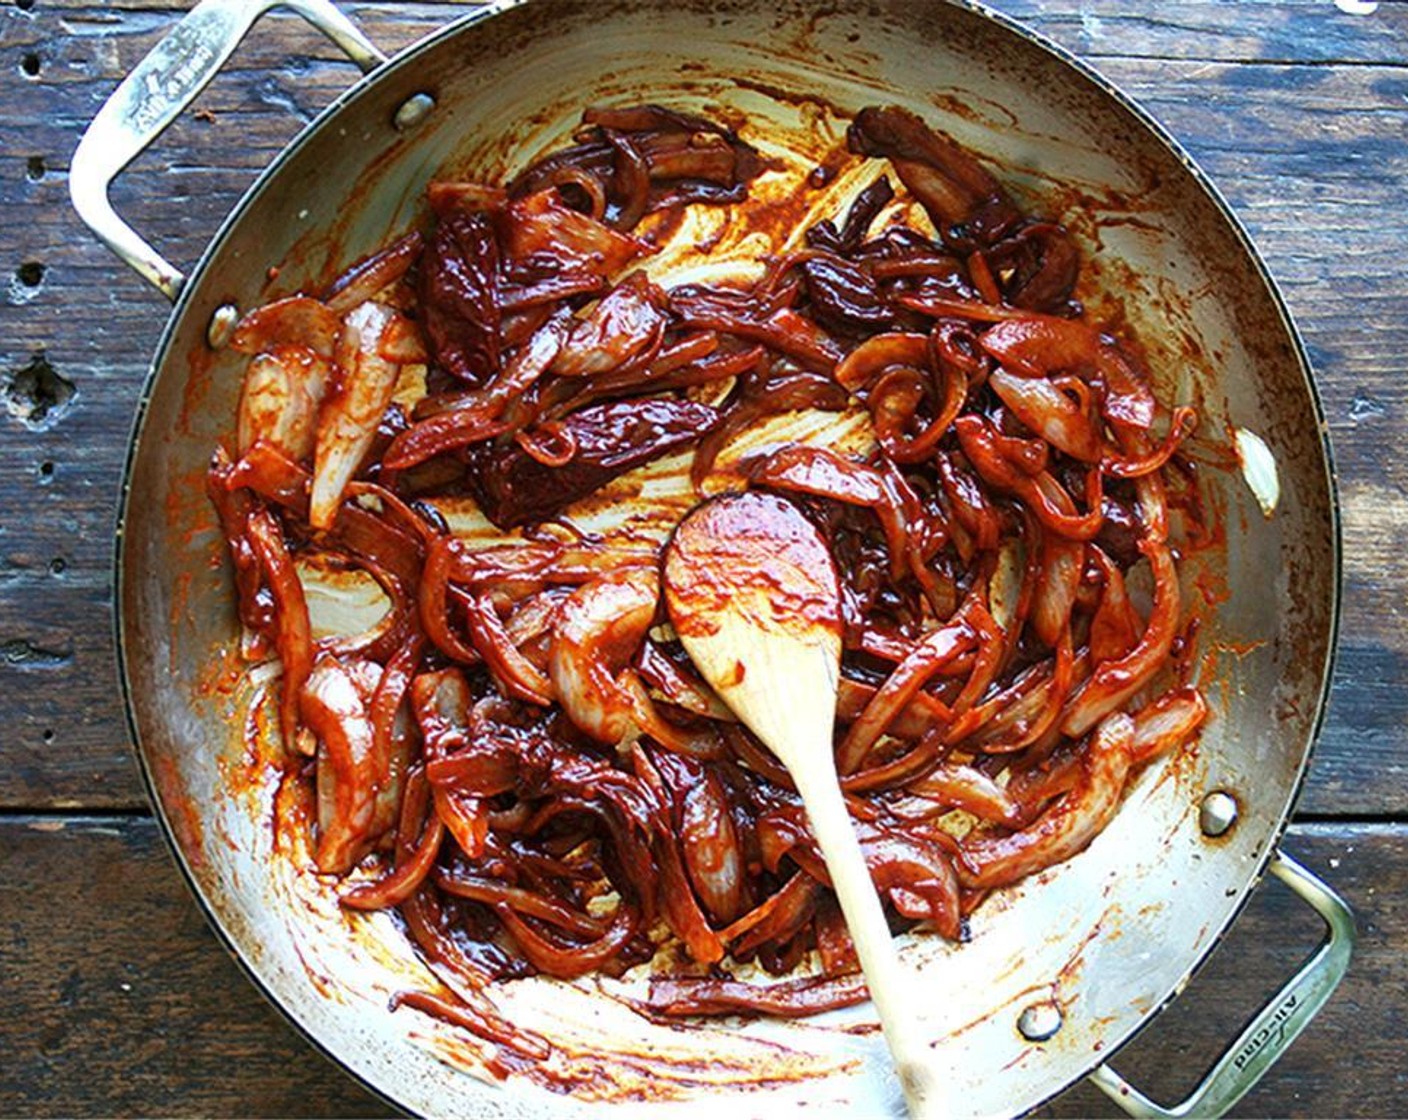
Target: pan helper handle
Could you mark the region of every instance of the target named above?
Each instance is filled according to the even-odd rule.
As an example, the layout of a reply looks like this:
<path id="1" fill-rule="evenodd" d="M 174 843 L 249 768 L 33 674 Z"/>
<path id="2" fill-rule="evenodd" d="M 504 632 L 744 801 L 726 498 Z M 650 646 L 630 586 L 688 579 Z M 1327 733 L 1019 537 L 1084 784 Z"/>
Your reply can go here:
<path id="1" fill-rule="evenodd" d="M 1355 921 L 1347 905 L 1323 882 L 1279 850 L 1272 857 L 1267 869 L 1319 913 L 1326 923 L 1328 932 L 1317 951 L 1256 1015 L 1188 1098 L 1175 1106 L 1161 1106 L 1138 1091 L 1107 1065 L 1100 1065 L 1089 1078 L 1131 1116 L 1169 1118 L 1222 1116 L 1249 1092 L 1320 1010 L 1346 972 L 1356 939 Z"/>
<path id="2" fill-rule="evenodd" d="M 366 73 L 387 59 L 330 0 L 202 0 L 138 64 L 101 108 L 79 143 L 71 162 L 70 189 L 72 202 L 82 220 L 124 261 L 174 303 L 186 277 L 118 216 L 109 201 L 109 188 L 112 180 L 183 112 L 218 72 L 254 24 L 266 12 L 278 6 L 295 11 L 342 49 Z"/>

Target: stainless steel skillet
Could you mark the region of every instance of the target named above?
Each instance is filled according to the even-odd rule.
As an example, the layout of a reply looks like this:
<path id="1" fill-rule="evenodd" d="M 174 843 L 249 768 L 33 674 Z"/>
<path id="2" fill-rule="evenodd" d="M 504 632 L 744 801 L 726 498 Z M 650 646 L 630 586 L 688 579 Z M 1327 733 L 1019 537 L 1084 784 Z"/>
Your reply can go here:
<path id="1" fill-rule="evenodd" d="M 99 235 L 175 302 L 141 407 L 124 489 L 118 568 L 120 646 L 131 722 L 148 783 L 179 860 L 216 927 L 261 987 L 311 1039 L 375 1089 L 417 1113 L 546 1117 L 577 1112 L 711 1114 L 721 1106 L 756 1116 L 799 1105 L 871 1116 L 899 1107 L 878 1036 L 860 1031 L 866 1008 L 805 1023 L 712 1024 L 681 1032 L 642 1021 L 596 983 L 523 982 L 505 996 L 505 1009 L 557 1043 L 552 1068 L 497 1076 L 494 1054 L 416 1013 L 386 1011 L 387 994 L 416 980 L 418 967 L 389 919 L 348 919 L 269 828 L 276 790 L 249 773 L 242 729 L 252 686 L 229 673 L 237 631 L 220 541 L 200 488 L 209 452 L 230 426 L 242 363 L 219 345 L 238 311 L 327 279 L 420 220 L 424 183 L 443 168 L 472 168 L 486 176 L 523 162 L 564 136 L 588 103 L 649 101 L 742 112 L 767 142 L 806 158 L 833 136 L 838 118 L 876 100 L 907 104 L 1001 166 L 1019 190 L 1060 201 L 1095 265 L 1096 288 L 1117 291 L 1169 395 L 1199 400 L 1205 430 L 1236 450 L 1241 468 L 1210 476 L 1227 544 L 1196 573 L 1222 602 L 1202 631 L 1214 718 L 1196 749 L 1143 776 L 1113 826 L 1081 857 L 986 904 L 961 949 L 916 937 L 904 952 L 920 970 L 934 1038 L 952 1069 L 953 1097 L 976 1115 L 1021 1114 L 1087 1074 L 1135 1114 L 1211 1115 L 1228 1109 L 1316 1012 L 1347 967 L 1354 927 L 1342 902 L 1277 849 L 1309 759 L 1329 680 L 1338 602 L 1338 524 L 1323 422 L 1303 348 L 1260 259 L 1223 201 L 1160 128 L 1086 67 L 1008 20 L 968 4 L 844 0 L 823 10 L 801 0 L 706 2 L 546 0 L 479 10 L 388 62 L 329 3 L 291 2 L 370 72 L 295 140 L 259 179 L 185 278 L 123 224 L 105 203 L 107 182 L 194 97 L 269 3 L 205 0 L 138 68 L 100 113 L 72 161 L 74 204 Z M 1268 869 L 1324 914 L 1329 931 L 1320 952 L 1259 1012 L 1189 1102 L 1160 1111 L 1101 1062 L 1180 990 Z"/>

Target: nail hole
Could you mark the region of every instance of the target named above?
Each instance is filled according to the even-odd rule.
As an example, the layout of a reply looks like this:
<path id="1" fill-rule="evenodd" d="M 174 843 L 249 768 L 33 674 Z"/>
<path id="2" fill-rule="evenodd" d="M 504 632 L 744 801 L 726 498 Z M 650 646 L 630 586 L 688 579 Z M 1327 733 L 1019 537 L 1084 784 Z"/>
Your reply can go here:
<path id="1" fill-rule="evenodd" d="M 46 480 L 51 479 L 54 473 L 54 463 L 50 461 L 45 461 L 40 464 L 39 469 L 39 473 L 42 479 Z"/>
<path id="2" fill-rule="evenodd" d="M 42 738 L 44 742 L 52 742 L 55 736 L 55 732 L 51 729 L 45 729 L 42 733 Z"/>
<path id="3" fill-rule="evenodd" d="M 15 274 L 20 283 L 28 287 L 37 287 L 42 283 L 47 269 L 40 261 L 27 261 L 20 265 Z"/>
<path id="4" fill-rule="evenodd" d="M 47 169 L 45 161 L 42 156 L 30 156 L 27 162 L 27 176 L 30 181 L 39 181 L 45 176 Z"/>
<path id="5" fill-rule="evenodd" d="M 77 386 L 53 368 L 43 351 L 35 352 L 26 366 L 11 373 L 4 392 L 5 404 L 9 414 L 33 430 L 40 430 L 52 426 L 69 411 L 77 394 Z"/>
<path id="6" fill-rule="evenodd" d="M 37 0 L 16 0 L 16 5 L 20 10 L 28 11 L 32 10 L 35 6 Z"/>
<path id="7" fill-rule="evenodd" d="M 31 51 L 24 54 L 21 59 L 21 68 L 23 73 L 30 78 L 34 78 L 39 75 L 41 67 L 41 60 L 39 54 Z"/>
<path id="8" fill-rule="evenodd" d="M 56 557 L 50 561 L 49 568 L 52 574 L 57 575 L 61 575 L 66 571 L 67 565 L 66 561 L 61 557 Z"/>

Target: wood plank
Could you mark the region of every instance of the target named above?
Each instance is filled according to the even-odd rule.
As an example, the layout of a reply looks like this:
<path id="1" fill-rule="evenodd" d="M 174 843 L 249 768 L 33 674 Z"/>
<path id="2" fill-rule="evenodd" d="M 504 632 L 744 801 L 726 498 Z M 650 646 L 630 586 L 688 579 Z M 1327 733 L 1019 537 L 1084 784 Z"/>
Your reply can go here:
<path id="1" fill-rule="evenodd" d="M 207 930 L 151 821 L 145 818 L 0 818 L 0 971 L 9 994 L 9 1011 L 0 1021 L 0 1115 L 208 1115 L 373 1116 L 389 1112 L 321 1057 L 269 1008 Z M 1399 998 L 1408 985 L 1408 911 L 1400 904 L 1408 888 L 1408 827 L 1315 825 L 1293 828 L 1286 848 L 1341 891 L 1358 912 L 1362 940 L 1350 974 L 1329 1005 L 1238 1110 L 1237 1115 L 1391 1115 L 1408 1099 L 1408 1073 L 1400 1056 L 1404 1027 Z M 1113 1063 L 1138 1086 L 1170 1100 L 1193 1080 L 1219 1040 L 1231 1038 L 1256 999 L 1274 988 L 1315 944 L 1318 923 L 1280 886 L 1265 885 L 1191 989 Z M 1055 1102 L 1042 1114 L 1061 1117 L 1119 1115 L 1095 1090 L 1081 1087 Z"/>
<path id="2" fill-rule="evenodd" d="M 1101 69 L 1149 106 L 1204 164 L 1248 223 L 1287 294 L 1316 362 L 1338 457 L 1345 514 L 1346 588 L 1342 650 L 1331 715 L 1302 808 L 1316 814 L 1402 815 L 1408 807 L 1408 692 L 1398 686 L 1408 666 L 1401 557 L 1408 542 L 1408 468 L 1396 452 L 1408 424 L 1400 357 L 1408 348 L 1408 218 L 1400 204 L 1408 176 L 1408 7 L 1384 4 L 1374 17 L 1349 17 L 1325 3 L 1239 5 L 1236 22 L 1214 2 L 1157 6 L 1008 0 L 1004 9 L 1097 59 Z M 6 416 L 0 456 L 0 684 L 11 731 L 0 749 L 0 806 L 132 808 L 143 802 L 126 749 L 106 620 L 113 517 L 130 417 L 166 308 L 79 226 L 67 203 L 67 156 L 100 100 L 187 6 L 174 2 L 101 5 L 45 0 L 29 10 L 0 10 L 0 244 L 7 245 L 8 297 L 0 302 L 0 396 L 42 357 L 77 394 L 38 427 Z M 120 181 L 115 196 L 124 213 L 177 262 L 190 262 L 255 173 L 352 75 L 333 49 L 293 17 L 270 17 L 200 103 L 214 118 L 186 117 Z M 393 51 L 461 9 L 457 4 L 355 5 L 376 40 Z M 23 56 L 33 49 L 43 54 L 37 78 L 23 76 Z M 22 269 L 43 268 L 36 284 L 24 283 Z"/>
<path id="3" fill-rule="evenodd" d="M 1408 14 L 1400 0 L 1387 0 L 1365 15 L 1352 14 L 1325 0 L 1239 0 L 1235 19 L 1230 18 L 1224 0 L 1161 0 L 1157 3 L 1128 3 L 1121 0 L 997 0 L 991 6 L 1086 57 L 1115 55 L 1248 62 L 1292 61 L 1300 63 L 1401 61 L 1401 45 Z M 65 30 L 77 34 L 99 34 L 113 26 L 138 28 L 155 34 L 192 5 L 184 0 L 116 0 L 100 5 L 65 1 L 12 11 L 17 27 L 42 28 L 47 11 L 59 9 Z M 358 2 L 339 5 L 385 50 L 403 26 L 436 27 L 463 14 L 473 6 L 454 0 L 419 0 L 395 4 Z M 39 37 L 16 30 L 20 42 L 37 42 Z M 336 48 L 324 48 L 330 58 Z"/>
<path id="4" fill-rule="evenodd" d="M 1235 14 L 1217 0 L 1160 0 L 1156 3 L 1120 3 L 1115 0 L 1084 0 L 1058 5 L 1039 0 L 1000 0 L 994 6 L 1083 57 L 1125 56 L 1263 63 L 1276 62 L 1317 65 L 1326 63 L 1403 62 L 1403 39 L 1408 30 L 1408 12 L 1400 2 L 1381 3 L 1368 15 L 1352 14 L 1325 0 L 1253 0 L 1236 4 Z"/>
<path id="5" fill-rule="evenodd" d="M 308 1045 L 257 992 L 211 933 L 149 818 L 0 819 L 0 973 L 15 997 L 0 1029 L 0 1114 L 34 1116 L 209 1115 L 386 1116 L 388 1110 Z"/>

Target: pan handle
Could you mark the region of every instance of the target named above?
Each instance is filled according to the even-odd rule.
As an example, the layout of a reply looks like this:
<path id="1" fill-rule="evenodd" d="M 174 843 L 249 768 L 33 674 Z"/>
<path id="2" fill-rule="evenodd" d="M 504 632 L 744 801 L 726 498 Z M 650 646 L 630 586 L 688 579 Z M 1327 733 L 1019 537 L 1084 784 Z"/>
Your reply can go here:
<path id="1" fill-rule="evenodd" d="M 80 141 L 71 161 L 70 188 L 72 203 L 85 224 L 125 262 L 174 303 L 186 278 L 116 214 L 108 198 L 111 181 L 168 127 L 212 79 L 258 19 L 270 9 L 282 6 L 296 12 L 341 48 L 366 73 L 387 59 L 330 0 L 201 0 L 132 71 L 101 108 Z"/>
<path id="2" fill-rule="evenodd" d="M 1316 1015 L 1345 974 L 1356 940 L 1355 920 L 1347 905 L 1322 881 L 1278 849 L 1267 868 L 1324 918 L 1328 930 L 1318 950 L 1255 1016 L 1188 1098 L 1172 1107 L 1161 1106 L 1139 1092 L 1109 1066 L 1101 1064 L 1089 1078 L 1132 1117 L 1220 1117 L 1233 1107 L 1258 1081 Z"/>

